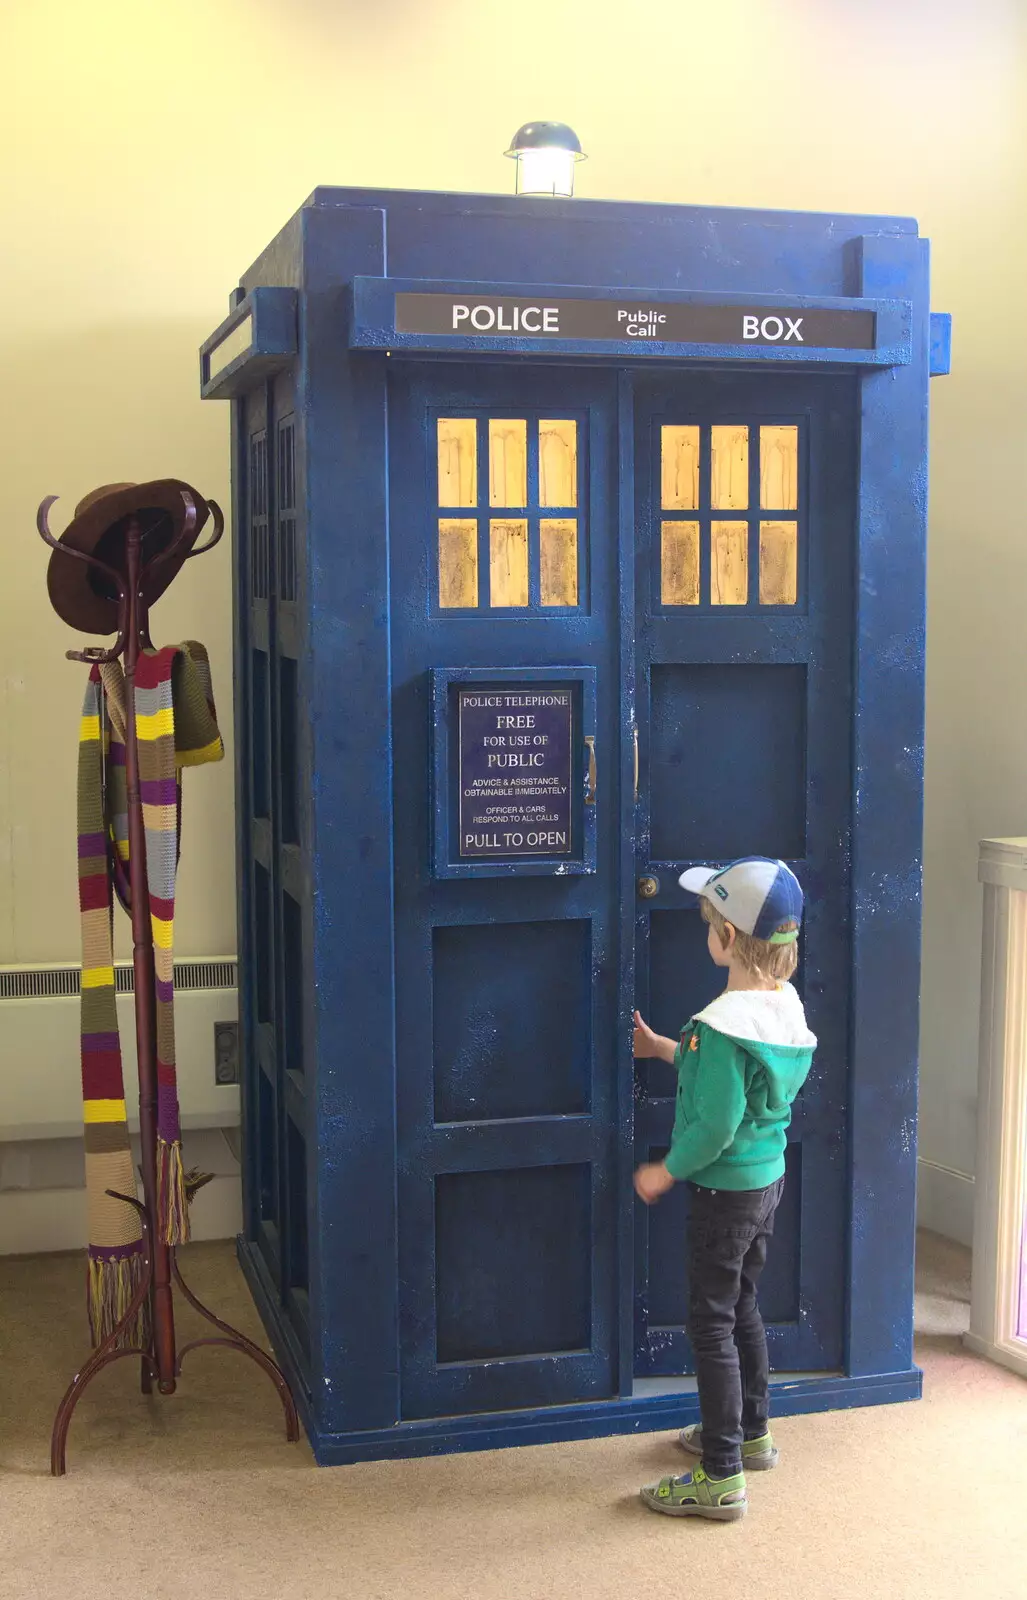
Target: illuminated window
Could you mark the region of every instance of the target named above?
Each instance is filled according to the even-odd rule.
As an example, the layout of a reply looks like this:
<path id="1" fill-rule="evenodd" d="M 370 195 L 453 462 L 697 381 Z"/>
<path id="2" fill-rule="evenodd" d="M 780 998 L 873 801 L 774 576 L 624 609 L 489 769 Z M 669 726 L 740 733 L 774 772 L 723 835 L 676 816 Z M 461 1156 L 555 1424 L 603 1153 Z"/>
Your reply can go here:
<path id="1" fill-rule="evenodd" d="M 581 541 L 579 535 L 579 423 L 573 419 L 533 416 L 439 417 L 436 424 L 437 504 L 438 605 L 441 610 L 494 610 L 509 611 L 571 609 L 580 605 L 583 582 Z"/>
<path id="2" fill-rule="evenodd" d="M 794 607 L 798 602 L 800 546 L 799 429 L 797 425 L 718 424 L 666 424 L 660 430 L 660 600 L 664 607 Z M 758 578 L 754 586 L 750 576 L 754 568 Z"/>

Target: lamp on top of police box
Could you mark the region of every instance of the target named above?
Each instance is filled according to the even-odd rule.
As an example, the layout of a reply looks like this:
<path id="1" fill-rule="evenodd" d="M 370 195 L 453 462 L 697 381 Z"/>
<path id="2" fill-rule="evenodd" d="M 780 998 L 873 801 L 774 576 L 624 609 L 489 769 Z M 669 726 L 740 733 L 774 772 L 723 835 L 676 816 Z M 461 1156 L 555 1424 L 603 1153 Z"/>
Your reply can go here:
<path id="1" fill-rule="evenodd" d="M 574 189 L 574 169 L 577 162 L 586 159 L 577 136 L 568 125 L 550 120 L 524 124 L 516 133 L 506 154 L 517 161 L 516 194 L 539 196 L 571 197 Z"/>

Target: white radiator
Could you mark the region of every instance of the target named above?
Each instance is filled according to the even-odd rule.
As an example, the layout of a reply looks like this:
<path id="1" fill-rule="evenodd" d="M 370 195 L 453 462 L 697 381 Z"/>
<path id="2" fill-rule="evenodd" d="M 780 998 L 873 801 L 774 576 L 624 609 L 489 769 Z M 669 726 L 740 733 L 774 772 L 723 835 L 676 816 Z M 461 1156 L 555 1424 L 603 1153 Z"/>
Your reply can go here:
<path id="1" fill-rule="evenodd" d="M 982 841 L 978 876 L 984 885 L 984 903 L 978 1104 L 978 1127 L 970 1331 L 965 1338 L 970 1349 L 1027 1376 L 1027 1263 L 1025 1238 L 1027 1190 L 1027 838 Z"/>
<path id="2" fill-rule="evenodd" d="M 51 1140 L 81 1136 L 82 1125 L 79 1031 L 78 969 L 69 967 L 0 968 L 0 1141 Z M 231 1023 L 237 1020 L 236 966 L 234 959 L 176 962 L 176 1048 L 181 1115 L 184 1129 L 231 1127 L 239 1122 L 238 1086 L 215 1081 L 215 1023 Z M 131 967 L 117 965 L 118 1006 L 129 1120 L 133 1130 L 139 1125 Z"/>

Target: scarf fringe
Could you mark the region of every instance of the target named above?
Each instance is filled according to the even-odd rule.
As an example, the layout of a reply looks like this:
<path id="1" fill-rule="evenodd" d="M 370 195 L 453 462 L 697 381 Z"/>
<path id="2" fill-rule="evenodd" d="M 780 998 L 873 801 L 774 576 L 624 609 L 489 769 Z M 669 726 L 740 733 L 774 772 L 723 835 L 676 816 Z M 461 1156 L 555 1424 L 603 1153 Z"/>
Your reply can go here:
<path id="1" fill-rule="evenodd" d="M 88 1256 L 87 1300 L 91 1337 L 95 1349 L 108 1339 L 124 1316 L 144 1277 L 146 1263 L 141 1244 L 122 1256 Z M 149 1302 L 146 1298 L 132 1322 L 123 1331 L 114 1348 L 148 1350 L 150 1342 Z"/>
<path id="2" fill-rule="evenodd" d="M 170 1246 L 175 1246 L 188 1242 L 190 1235 L 190 1224 L 188 1198 L 180 1141 L 168 1142 L 159 1138 L 157 1149 L 158 1226 L 164 1242 Z"/>

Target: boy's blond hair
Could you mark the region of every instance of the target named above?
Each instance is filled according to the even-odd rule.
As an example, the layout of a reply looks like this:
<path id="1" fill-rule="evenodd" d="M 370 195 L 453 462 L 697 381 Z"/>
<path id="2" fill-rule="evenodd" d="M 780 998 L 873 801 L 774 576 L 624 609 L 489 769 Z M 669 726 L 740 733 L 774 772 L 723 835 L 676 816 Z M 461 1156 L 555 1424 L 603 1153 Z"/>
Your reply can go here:
<path id="1" fill-rule="evenodd" d="M 798 961 L 797 940 L 781 945 L 758 939 L 737 929 L 733 951 L 740 965 L 760 981 L 788 981 L 795 973 Z M 728 945 L 727 920 L 711 902 L 703 896 L 700 901 L 701 914 L 705 923 L 713 927 L 724 947 Z"/>

